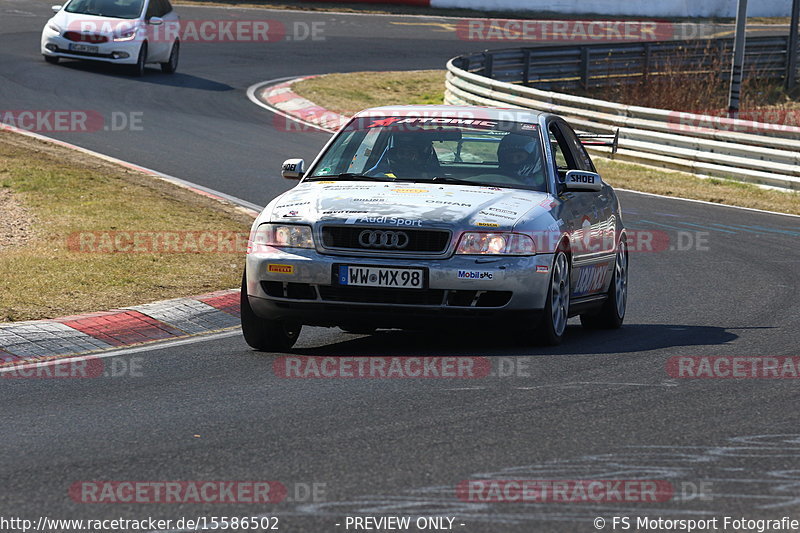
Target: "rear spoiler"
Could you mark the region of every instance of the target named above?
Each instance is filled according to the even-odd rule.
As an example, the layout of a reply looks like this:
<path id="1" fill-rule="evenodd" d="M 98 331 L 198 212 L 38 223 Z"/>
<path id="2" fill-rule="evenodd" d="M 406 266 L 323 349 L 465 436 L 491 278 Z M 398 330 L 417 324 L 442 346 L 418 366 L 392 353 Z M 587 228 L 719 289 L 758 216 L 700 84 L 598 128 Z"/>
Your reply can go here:
<path id="1" fill-rule="evenodd" d="M 616 153 L 618 147 L 619 129 L 617 129 L 614 134 L 602 134 L 583 132 L 576 133 L 582 144 L 586 146 L 610 146 L 612 155 Z"/>

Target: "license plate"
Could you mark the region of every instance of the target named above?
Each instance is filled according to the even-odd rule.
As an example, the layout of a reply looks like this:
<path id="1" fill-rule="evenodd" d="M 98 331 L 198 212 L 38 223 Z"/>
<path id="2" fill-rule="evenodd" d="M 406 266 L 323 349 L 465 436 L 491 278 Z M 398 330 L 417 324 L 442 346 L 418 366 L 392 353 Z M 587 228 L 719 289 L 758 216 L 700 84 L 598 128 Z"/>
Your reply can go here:
<path id="1" fill-rule="evenodd" d="M 398 288 L 421 289 L 425 288 L 425 269 L 359 266 L 339 265 L 338 280 L 340 285 L 351 286 L 361 286 L 391 288 Z"/>
<path id="2" fill-rule="evenodd" d="M 69 50 L 72 51 L 90 53 L 98 53 L 100 47 L 89 45 L 82 44 L 78 44 L 70 43 L 69 46 Z"/>

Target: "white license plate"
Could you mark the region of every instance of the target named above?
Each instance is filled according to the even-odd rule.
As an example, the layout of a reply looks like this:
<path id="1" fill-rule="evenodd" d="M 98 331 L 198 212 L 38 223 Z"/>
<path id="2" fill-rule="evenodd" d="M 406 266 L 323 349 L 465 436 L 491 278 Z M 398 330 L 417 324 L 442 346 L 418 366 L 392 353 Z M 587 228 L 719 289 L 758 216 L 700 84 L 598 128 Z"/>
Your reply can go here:
<path id="1" fill-rule="evenodd" d="M 99 49 L 99 46 L 94 46 L 82 44 L 77 44 L 71 43 L 69 46 L 69 50 L 72 51 L 90 53 L 98 53 Z"/>
<path id="2" fill-rule="evenodd" d="M 340 265 L 338 273 L 339 284 L 349 286 L 361 286 L 393 288 L 423 289 L 425 284 L 424 269 L 373 267 Z"/>

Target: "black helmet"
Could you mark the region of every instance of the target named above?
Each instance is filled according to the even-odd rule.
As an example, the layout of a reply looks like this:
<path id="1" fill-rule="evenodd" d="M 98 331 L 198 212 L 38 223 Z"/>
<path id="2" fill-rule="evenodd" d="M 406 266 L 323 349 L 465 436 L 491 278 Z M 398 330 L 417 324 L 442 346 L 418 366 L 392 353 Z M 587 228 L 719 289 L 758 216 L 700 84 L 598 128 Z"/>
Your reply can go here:
<path id="1" fill-rule="evenodd" d="M 536 167 L 539 162 L 539 153 L 537 149 L 537 138 L 518 134 L 507 134 L 500 142 L 497 153 L 499 168 L 503 171 L 510 174 L 518 176 L 528 176 Z"/>

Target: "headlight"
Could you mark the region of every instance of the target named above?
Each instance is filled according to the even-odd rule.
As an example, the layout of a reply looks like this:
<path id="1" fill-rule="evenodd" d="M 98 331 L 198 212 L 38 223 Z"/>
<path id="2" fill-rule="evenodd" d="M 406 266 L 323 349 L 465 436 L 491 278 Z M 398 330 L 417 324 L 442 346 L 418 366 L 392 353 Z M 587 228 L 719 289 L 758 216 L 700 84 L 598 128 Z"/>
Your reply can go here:
<path id="1" fill-rule="evenodd" d="M 517 233 L 493 233 L 467 232 L 462 235 L 456 250 L 456 254 L 469 254 L 492 255 L 500 254 L 509 255 L 535 255 L 535 250 L 534 241 L 530 236 Z"/>
<path id="2" fill-rule="evenodd" d="M 314 243 L 310 226 L 294 225 L 285 225 L 269 224 L 267 223 L 259 225 L 252 238 L 252 245 L 257 252 L 258 246 L 286 247 L 291 248 L 314 248 Z"/>
<path id="3" fill-rule="evenodd" d="M 62 31 L 61 28 L 54 23 L 51 22 L 47 24 L 47 26 L 48 28 L 53 31 L 60 35 Z"/>
<path id="4" fill-rule="evenodd" d="M 137 28 L 131 28 L 129 29 L 121 30 L 115 35 L 113 39 L 115 42 L 128 41 L 133 40 L 136 36 Z"/>

